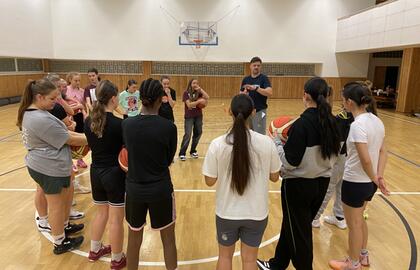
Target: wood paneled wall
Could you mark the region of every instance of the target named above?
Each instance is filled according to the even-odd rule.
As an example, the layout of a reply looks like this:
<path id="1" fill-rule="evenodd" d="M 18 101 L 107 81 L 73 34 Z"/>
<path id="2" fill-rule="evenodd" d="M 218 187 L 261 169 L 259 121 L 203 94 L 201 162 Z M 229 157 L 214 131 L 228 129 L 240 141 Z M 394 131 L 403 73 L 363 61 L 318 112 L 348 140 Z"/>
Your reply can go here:
<path id="1" fill-rule="evenodd" d="M 0 98 L 11 97 L 16 96 L 20 96 L 22 93 L 29 80 L 34 79 L 38 79 L 42 78 L 45 74 L 34 74 L 16 75 L 12 74 L 14 75 L 0 75 Z"/>
<path id="2" fill-rule="evenodd" d="M 420 48 L 408 48 L 403 50 L 403 56 L 400 77 L 398 93 L 397 106 L 396 110 L 399 112 L 403 112 L 420 111 L 420 82 L 419 78 L 420 70 Z"/>
<path id="3" fill-rule="evenodd" d="M 242 77 L 236 76 L 171 76 L 171 85 L 177 92 L 179 97 L 186 88 L 189 80 L 193 78 L 197 78 L 201 87 L 207 91 L 211 97 L 222 98 L 231 97 L 238 93 L 242 79 Z M 270 77 L 273 88 L 273 98 L 286 99 L 298 99 L 302 97 L 303 87 L 309 77 Z M 27 75 L 6 75 L 0 76 L 0 98 L 20 95 L 29 79 L 37 79 L 41 78 L 46 74 L 29 74 Z M 100 74 L 101 78 L 110 80 L 117 85 L 120 90 L 125 89 L 128 80 L 133 79 L 137 80 L 140 84 L 142 80 L 147 79 L 150 75 L 142 74 L 125 74 L 121 75 L 113 74 Z M 326 78 L 327 82 L 332 86 L 334 100 L 341 100 L 341 90 L 346 83 L 355 80 L 364 80 L 364 78 Z M 88 79 L 86 74 L 81 73 L 81 87 L 88 85 Z M 152 78 L 159 79 L 160 75 L 151 75 Z M 59 75 L 63 78 L 67 75 L 61 72 Z"/>

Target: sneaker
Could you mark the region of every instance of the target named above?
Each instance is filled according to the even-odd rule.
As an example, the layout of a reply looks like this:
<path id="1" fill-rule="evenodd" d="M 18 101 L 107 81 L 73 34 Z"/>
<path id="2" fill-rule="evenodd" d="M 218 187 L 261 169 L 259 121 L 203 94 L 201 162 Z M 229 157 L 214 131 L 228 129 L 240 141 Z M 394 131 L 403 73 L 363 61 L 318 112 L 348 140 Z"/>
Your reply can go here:
<path id="1" fill-rule="evenodd" d="M 65 238 L 62 243 L 63 244 L 58 245 L 54 245 L 54 251 L 53 249 L 54 254 L 58 255 L 75 249 L 79 247 L 82 243 L 84 239 L 83 235 L 78 237 L 74 238 Z"/>
<path id="2" fill-rule="evenodd" d="M 124 268 L 125 266 L 126 268 L 126 258 L 124 254 L 123 255 L 123 256 L 120 261 L 111 260 L 111 270 L 119 270 Z"/>
<path id="3" fill-rule="evenodd" d="M 197 152 L 194 152 L 190 154 L 193 159 L 198 159 L 199 156 Z"/>
<path id="4" fill-rule="evenodd" d="M 41 224 L 40 219 L 39 217 L 36 217 L 36 221 L 37 227 L 40 232 L 46 232 L 51 233 L 51 228 L 47 220 L 46 224 Z"/>
<path id="5" fill-rule="evenodd" d="M 346 229 L 347 227 L 347 225 L 345 219 L 341 220 L 339 220 L 333 215 L 329 216 L 325 216 L 324 219 L 325 222 L 331 225 L 334 225 L 341 229 Z"/>
<path id="6" fill-rule="evenodd" d="M 364 255 L 362 254 L 360 254 L 359 260 L 361 265 L 365 267 L 369 267 L 370 266 L 369 257 L 369 253 L 368 253 Z"/>
<path id="7" fill-rule="evenodd" d="M 76 210 L 72 208 L 71 207 L 69 218 L 71 220 L 77 220 L 82 218 L 86 215 L 84 213 Z"/>
<path id="8" fill-rule="evenodd" d="M 186 161 L 186 156 L 184 155 L 180 155 L 179 158 L 181 161 Z"/>
<path id="9" fill-rule="evenodd" d="M 67 227 L 64 230 L 66 236 L 69 235 L 74 234 L 84 229 L 84 224 L 76 224 L 68 223 Z"/>
<path id="10" fill-rule="evenodd" d="M 315 228 L 320 228 L 321 224 L 320 219 L 314 219 L 312 222 L 312 227 Z"/>
<path id="11" fill-rule="evenodd" d="M 102 245 L 102 246 L 98 252 L 89 251 L 89 253 L 88 257 L 89 261 L 93 262 L 98 260 L 102 257 L 111 254 L 111 246 L 109 245 L 106 246 Z"/>
<path id="12" fill-rule="evenodd" d="M 331 260 L 329 263 L 329 265 L 332 269 L 337 270 L 362 270 L 361 265 L 359 262 L 357 266 L 353 266 L 353 265 L 350 258 L 347 258 L 343 260 Z"/>
<path id="13" fill-rule="evenodd" d="M 77 180 L 75 180 L 74 183 L 74 193 L 79 194 L 86 194 L 91 192 L 90 188 L 84 186 L 80 184 L 81 183 Z"/>
<path id="14" fill-rule="evenodd" d="M 87 168 L 88 167 L 87 164 L 82 160 L 84 159 L 80 159 L 78 160 L 77 161 L 77 167 L 83 168 Z"/>
<path id="15" fill-rule="evenodd" d="M 257 259 L 257 263 L 258 269 L 263 270 L 269 270 L 271 269 L 270 265 L 268 261 L 264 261 Z"/>
<path id="16" fill-rule="evenodd" d="M 72 167 L 73 172 L 76 173 L 78 172 L 78 170 L 77 166 L 73 164 Z"/>

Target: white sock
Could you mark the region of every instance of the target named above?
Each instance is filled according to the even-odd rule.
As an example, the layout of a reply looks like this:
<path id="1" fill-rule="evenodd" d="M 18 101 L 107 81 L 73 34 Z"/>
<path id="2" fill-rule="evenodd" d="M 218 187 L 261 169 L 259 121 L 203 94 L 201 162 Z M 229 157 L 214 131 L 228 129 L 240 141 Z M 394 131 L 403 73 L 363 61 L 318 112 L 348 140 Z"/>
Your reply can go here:
<path id="1" fill-rule="evenodd" d="M 64 239 L 65 239 L 65 235 L 64 233 L 60 235 L 56 235 L 56 236 L 54 235 L 52 236 L 54 240 L 54 245 L 61 245 Z"/>
<path id="2" fill-rule="evenodd" d="M 48 226 L 48 215 L 47 216 L 43 216 L 41 217 L 40 215 L 38 221 L 40 225 L 44 227 Z"/>
<path id="3" fill-rule="evenodd" d="M 368 250 L 366 249 L 362 249 L 361 252 L 362 255 L 367 255 L 368 254 Z"/>
<path id="4" fill-rule="evenodd" d="M 97 241 L 91 240 L 91 246 L 90 250 L 96 253 L 101 249 L 102 245 L 101 241 Z"/>
<path id="5" fill-rule="evenodd" d="M 359 260 L 351 260 L 353 267 L 357 267 L 359 264 Z"/>
<path id="6" fill-rule="evenodd" d="M 118 253 L 111 253 L 111 260 L 119 262 L 120 261 L 121 261 L 123 254 L 122 252 Z"/>

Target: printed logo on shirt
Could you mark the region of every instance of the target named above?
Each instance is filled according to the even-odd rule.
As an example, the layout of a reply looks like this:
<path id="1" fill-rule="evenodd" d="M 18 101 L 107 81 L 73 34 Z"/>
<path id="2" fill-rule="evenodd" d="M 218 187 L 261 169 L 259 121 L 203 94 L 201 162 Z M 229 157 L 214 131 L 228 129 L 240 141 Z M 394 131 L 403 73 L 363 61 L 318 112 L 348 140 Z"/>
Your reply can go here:
<path id="1" fill-rule="evenodd" d="M 128 112 L 133 112 L 138 111 L 138 101 L 136 97 L 134 96 L 131 96 L 127 97 Z"/>

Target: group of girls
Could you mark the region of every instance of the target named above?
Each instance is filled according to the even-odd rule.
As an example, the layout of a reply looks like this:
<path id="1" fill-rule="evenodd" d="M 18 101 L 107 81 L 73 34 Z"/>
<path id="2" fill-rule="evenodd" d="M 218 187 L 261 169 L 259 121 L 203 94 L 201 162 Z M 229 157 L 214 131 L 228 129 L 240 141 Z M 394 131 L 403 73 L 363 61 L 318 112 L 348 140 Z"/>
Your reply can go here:
<path id="1" fill-rule="evenodd" d="M 91 113 L 84 126 L 86 136 L 68 130 L 65 124 L 49 114 L 60 92 L 48 79 L 30 82 L 25 90 L 18 116 L 18 125 L 22 130 L 25 147 L 29 150 L 26 161 L 30 175 L 45 194 L 54 245 L 54 253 L 58 254 L 78 247 L 83 240 L 82 236 L 71 238 L 63 225 L 67 220 L 64 213 L 68 213 L 71 164 L 69 145 L 83 145 L 88 143 L 92 151 L 91 186 L 96 212 L 92 227 L 89 260 L 94 261 L 111 253 L 111 269 L 137 269 L 147 211 L 150 216 L 151 227 L 161 233 L 166 269 L 177 269 L 177 252 L 175 240 L 175 208 L 174 191 L 169 170 L 175 156 L 177 141 L 177 129 L 174 122 L 159 116 L 164 99 L 173 108 L 175 98 L 162 81 L 149 79 L 142 82 L 139 93 L 141 104 L 140 115 L 123 120 L 112 114 L 120 105 L 118 88 L 106 79 L 97 84 Z M 296 269 L 312 269 L 313 254 L 311 225 L 325 197 L 334 165 L 342 152 L 343 137 L 327 99 L 331 91 L 323 78 L 315 77 L 307 81 L 304 87 L 303 101 L 305 110 L 291 128 L 287 142 L 283 144 L 275 135 L 273 139 L 250 130 L 248 118 L 255 114 L 253 101 L 248 95 L 239 94 L 232 99 L 230 109 L 233 124 L 229 132 L 211 141 L 202 167 L 206 183 L 210 186 L 216 184 L 216 225 L 219 254 L 217 269 L 232 269 L 232 258 L 237 240 L 241 240 L 241 256 L 244 269 L 286 269 L 291 260 Z M 363 211 L 378 187 L 385 194 L 389 194 L 384 181 L 386 154 L 384 143 L 384 128 L 375 111 L 366 109 L 375 103 L 368 88 L 359 82 L 346 85 L 342 93 L 344 108 L 354 116 L 346 142 L 347 152 L 342 189 L 342 200 L 349 231 L 349 259 L 329 261 L 333 269 L 353 270 L 369 264 L 367 245 L 367 226 L 363 216 Z M 282 177 L 281 195 L 283 215 L 281 232 L 274 256 L 268 261 L 257 260 L 258 250 L 268 221 L 268 179 L 274 182 L 279 179 L 279 173 Z M 191 80 L 184 94 L 186 131 L 193 129 L 196 136 L 190 153 L 195 155 L 202 124 L 202 111 L 195 111 L 198 98 L 209 99 L 207 93 L 199 87 L 197 80 Z M 129 154 L 127 175 L 119 168 L 118 154 L 124 144 Z M 129 226 L 127 256 L 122 253 L 124 213 Z M 107 223 L 110 224 L 110 245 L 104 245 L 101 240 Z M 187 139 L 185 135 L 179 156 L 185 155 Z"/>

